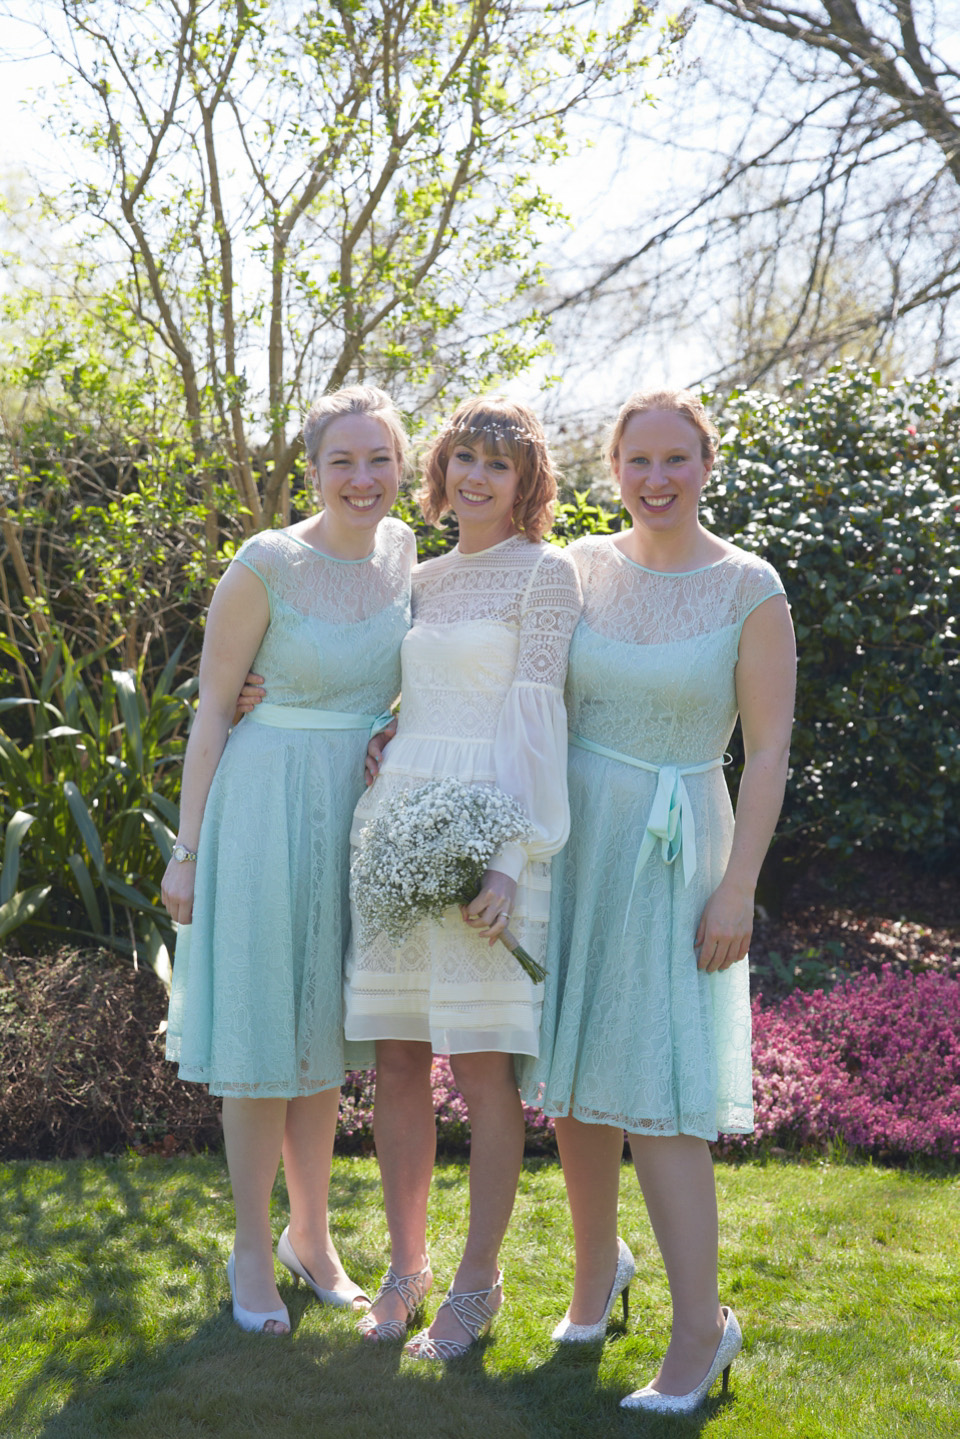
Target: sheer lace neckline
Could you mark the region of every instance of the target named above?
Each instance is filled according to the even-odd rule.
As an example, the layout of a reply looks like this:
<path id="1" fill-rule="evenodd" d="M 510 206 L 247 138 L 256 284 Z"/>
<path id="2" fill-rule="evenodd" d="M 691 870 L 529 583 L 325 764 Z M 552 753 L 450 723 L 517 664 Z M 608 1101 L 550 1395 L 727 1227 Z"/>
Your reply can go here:
<path id="1" fill-rule="evenodd" d="M 509 544 L 522 540 L 528 544 L 532 543 L 522 534 L 516 534 L 483 549 L 475 551 L 465 552 L 461 550 L 459 542 L 450 553 L 464 559 L 473 559 L 483 555 L 491 554 Z"/>
<path id="2" fill-rule="evenodd" d="M 353 559 L 337 556 L 310 544 L 298 536 L 286 531 L 287 537 L 295 543 L 314 554 L 338 564 L 361 564 L 369 562 L 376 555 L 377 541 L 375 536 L 374 545 L 369 554 Z"/>
<path id="3" fill-rule="evenodd" d="M 642 564 L 629 557 L 612 539 L 609 546 L 619 558 L 632 567 L 646 573 L 668 577 L 682 578 L 691 575 L 702 573 L 715 568 L 731 560 L 734 556 L 734 551 L 725 554 L 709 564 L 698 566 L 684 570 L 659 570 Z"/>

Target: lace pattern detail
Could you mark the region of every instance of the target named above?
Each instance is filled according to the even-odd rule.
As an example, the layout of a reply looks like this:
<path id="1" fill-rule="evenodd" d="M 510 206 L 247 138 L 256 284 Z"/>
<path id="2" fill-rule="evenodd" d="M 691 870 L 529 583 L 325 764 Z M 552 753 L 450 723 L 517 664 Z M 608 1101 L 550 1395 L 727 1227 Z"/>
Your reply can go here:
<path id="1" fill-rule="evenodd" d="M 200 832 L 194 922 L 178 934 L 168 1026 L 167 1057 L 179 1063 L 181 1078 L 207 1082 L 215 1094 L 289 1098 L 339 1086 L 345 1068 L 372 1062 L 372 1050 L 345 1056 L 342 1027 L 342 962 L 349 922 L 348 839 L 353 810 L 362 792 L 367 734 L 363 731 L 288 730 L 241 721 L 229 737 L 211 786 Z M 409 579 L 414 556 L 413 532 L 394 520 L 383 520 L 371 559 L 345 564 L 301 544 L 283 532 L 269 532 L 249 539 L 235 561 L 255 569 L 268 589 L 272 618 L 255 664 L 265 677 L 271 702 L 376 715 L 390 706 L 400 687 L 399 649 L 409 622 Z"/>
<path id="2" fill-rule="evenodd" d="M 650 857 L 633 889 L 635 860 L 657 787 L 657 775 L 592 752 L 572 748 L 569 761 L 571 836 L 566 850 L 555 859 L 540 1058 L 522 1065 L 523 1098 L 554 1115 L 572 1114 L 585 1122 L 610 1124 L 638 1134 L 691 1134 L 707 1139 L 752 1128 L 749 981 L 746 961 L 712 976 L 699 971 L 693 942 L 704 905 L 724 874 L 732 843 L 733 812 L 721 769 L 689 774 L 685 778 L 697 839 L 697 869 L 688 887 L 680 862 L 668 866 L 659 853 Z M 576 542 L 568 551 L 580 573 L 585 607 L 571 646 L 566 696 L 572 730 L 597 743 L 655 765 L 704 763 L 723 754 L 736 720 L 736 664 L 743 621 L 756 605 L 784 590 L 771 566 L 737 549 L 717 564 L 687 575 L 663 575 L 630 563 L 607 538 L 593 537 Z"/>
<path id="3" fill-rule="evenodd" d="M 394 791 L 448 775 L 473 783 L 495 783 L 519 800 L 532 821 L 536 837 L 522 849 L 515 876 L 519 881 L 511 929 L 534 958 L 544 956 L 549 895 L 549 858 L 565 841 L 568 825 L 565 773 L 566 725 L 561 692 L 570 637 L 580 610 L 576 573 L 562 552 L 514 538 L 474 556 L 454 552 L 419 567 L 413 582 L 413 625 L 402 647 L 402 701 L 398 734 L 388 748 L 378 781 L 357 806 L 353 836 Z M 478 1049 L 536 1052 L 540 994 L 503 946 L 490 946 L 463 925 L 458 913 L 451 910 L 445 922 L 423 921 L 399 947 L 382 936 L 360 935 L 356 917 L 346 970 L 346 1031 L 349 1038 L 415 1038 L 431 1042 L 438 1053 Z"/>

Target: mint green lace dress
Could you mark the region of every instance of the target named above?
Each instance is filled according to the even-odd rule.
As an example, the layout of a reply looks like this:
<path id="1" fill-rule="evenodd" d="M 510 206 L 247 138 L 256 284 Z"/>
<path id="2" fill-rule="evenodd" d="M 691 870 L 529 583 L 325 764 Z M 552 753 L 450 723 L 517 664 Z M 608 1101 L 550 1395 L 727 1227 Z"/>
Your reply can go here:
<path id="1" fill-rule="evenodd" d="M 374 552 L 362 561 L 335 560 L 283 530 L 260 533 L 247 541 L 234 559 L 260 576 L 269 597 L 270 623 L 252 668 L 265 679 L 268 701 L 234 727 L 221 757 L 205 807 L 200 836 L 193 923 L 178 930 L 168 1025 L 167 1057 L 179 1064 L 180 1078 L 205 1082 L 219 1095 L 294 1098 L 341 1085 L 346 1063 L 371 1062 L 372 1053 L 345 1056 L 342 1023 L 342 960 L 349 929 L 349 833 L 354 808 L 364 788 L 364 760 L 372 720 L 386 710 L 399 692 L 399 647 L 409 625 L 410 572 L 415 561 L 415 540 L 408 527 L 389 517 L 378 526 Z"/>
<path id="2" fill-rule="evenodd" d="M 732 842 L 733 814 L 721 763 L 736 720 L 735 672 L 742 624 L 755 607 L 784 588 L 769 564 L 739 549 L 711 566 L 684 574 L 656 573 L 633 563 L 606 537 L 588 537 L 567 549 L 581 577 L 585 607 L 570 648 L 566 700 L 570 729 L 569 786 L 572 828 L 566 849 L 554 860 L 546 981 L 539 1058 L 521 1063 L 522 1097 L 550 1114 L 661 1136 L 683 1133 L 708 1139 L 752 1129 L 751 1028 L 747 961 L 709 976 L 697 968 L 694 938 L 704 905 L 724 874 Z"/>

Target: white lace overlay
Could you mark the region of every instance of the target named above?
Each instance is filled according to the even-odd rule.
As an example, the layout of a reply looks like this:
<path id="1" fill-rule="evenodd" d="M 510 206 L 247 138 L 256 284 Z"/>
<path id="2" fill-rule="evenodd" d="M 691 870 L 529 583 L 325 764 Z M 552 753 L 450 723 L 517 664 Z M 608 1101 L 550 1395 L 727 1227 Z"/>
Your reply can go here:
<path id="1" fill-rule="evenodd" d="M 399 730 L 387 751 L 378 781 L 357 806 L 352 837 L 390 794 L 437 777 L 452 776 L 468 782 L 496 785 L 522 803 L 535 834 L 529 844 L 508 846 L 491 866 L 519 880 L 511 930 L 535 959 L 545 954 L 551 859 L 567 838 L 566 721 L 562 693 L 570 637 L 580 611 L 578 584 L 573 566 L 561 551 L 517 537 L 473 556 L 454 551 L 419 567 L 413 579 L 413 625 L 402 646 L 402 697 Z M 442 922 L 423 921 L 398 948 L 381 936 L 360 936 L 354 909 L 355 939 L 348 952 L 345 988 L 346 1034 L 350 1039 L 393 1038 L 429 1041 L 437 1053 L 487 1051 L 536 1054 L 541 994 L 502 945 L 491 946 L 464 926 L 457 910 L 452 908 Z"/>
<path id="2" fill-rule="evenodd" d="M 292 1098 L 341 1085 L 344 1068 L 372 1062 L 370 1051 L 344 1054 L 342 1026 L 342 965 L 349 919 L 348 838 L 354 806 L 362 791 L 367 729 L 340 731 L 273 727 L 245 719 L 232 730 L 211 785 L 200 834 L 193 924 L 179 929 L 168 1024 L 167 1057 L 179 1062 L 181 1078 L 208 1082 L 214 1094 Z M 335 560 L 283 531 L 265 532 L 249 539 L 235 558 L 262 579 L 270 601 L 270 624 L 253 664 L 265 680 L 270 704 L 376 716 L 389 707 L 399 690 L 399 646 L 408 626 L 410 573 L 416 555 L 413 533 L 390 517 L 379 524 L 374 554 L 360 561 Z"/>
<path id="3" fill-rule="evenodd" d="M 634 888 L 635 861 L 658 785 L 658 774 L 574 747 L 569 762 L 571 838 L 556 861 L 540 1057 L 524 1066 L 522 1093 L 551 1113 L 658 1135 L 686 1133 L 708 1138 L 753 1127 L 748 964 L 711 976 L 698 971 L 693 943 L 703 906 L 724 873 L 732 841 L 733 813 L 721 769 L 683 776 L 696 834 L 697 871 L 685 885 L 682 858 L 668 866 L 658 851 L 646 863 Z M 687 574 L 661 574 L 634 564 L 607 538 L 590 537 L 568 549 L 581 577 L 584 613 L 572 641 L 566 694 L 571 733 L 654 766 L 700 766 L 723 755 L 736 721 L 735 675 L 742 624 L 753 608 L 784 589 L 770 565 L 738 549 L 716 564 Z"/>

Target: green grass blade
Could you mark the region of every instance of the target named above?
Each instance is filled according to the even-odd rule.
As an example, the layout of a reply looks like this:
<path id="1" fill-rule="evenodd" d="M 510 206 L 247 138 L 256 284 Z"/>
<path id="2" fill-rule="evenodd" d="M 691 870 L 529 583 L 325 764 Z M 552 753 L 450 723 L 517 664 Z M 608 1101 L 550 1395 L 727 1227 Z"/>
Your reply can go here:
<path id="1" fill-rule="evenodd" d="M 134 677 L 130 671 L 122 670 L 111 670 L 111 676 L 115 685 L 117 698 L 127 737 L 132 749 L 138 773 L 143 774 L 143 736 L 141 723 L 140 698 Z"/>
<path id="2" fill-rule="evenodd" d="M 151 915 L 155 913 L 156 907 L 154 900 L 144 894 L 139 890 L 123 881 L 111 873 L 105 873 L 104 881 L 108 889 L 124 901 L 128 907 Z"/>
<path id="3" fill-rule="evenodd" d="M 74 853 L 67 857 L 67 863 L 72 873 L 95 935 L 102 939 L 104 935 L 102 918 L 93 883 L 88 870 L 79 854 Z"/>
<path id="4" fill-rule="evenodd" d="M 171 856 L 174 837 L 169 828 L 165 825 L 150 810 L 142 810 L 141 815 L 144 822 L 148 827 L 161 854 L 166 864 Z"/>

